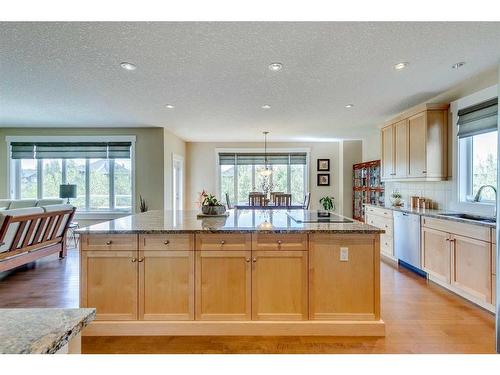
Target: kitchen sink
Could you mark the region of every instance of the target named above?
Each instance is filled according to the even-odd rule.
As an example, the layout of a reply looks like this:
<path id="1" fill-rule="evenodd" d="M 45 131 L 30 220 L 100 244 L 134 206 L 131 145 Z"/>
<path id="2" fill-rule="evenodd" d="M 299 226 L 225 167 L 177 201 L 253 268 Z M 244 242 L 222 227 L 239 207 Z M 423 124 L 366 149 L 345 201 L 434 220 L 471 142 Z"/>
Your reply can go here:
<path id="1" fill-rule="evenodd" d="M 478 216 L 464 213 L 443 213 L 438 215 L 441 215 L 439 216 L 453 217 L 474 221 L 489 223 L 496 223 L 496 218 Z"/>

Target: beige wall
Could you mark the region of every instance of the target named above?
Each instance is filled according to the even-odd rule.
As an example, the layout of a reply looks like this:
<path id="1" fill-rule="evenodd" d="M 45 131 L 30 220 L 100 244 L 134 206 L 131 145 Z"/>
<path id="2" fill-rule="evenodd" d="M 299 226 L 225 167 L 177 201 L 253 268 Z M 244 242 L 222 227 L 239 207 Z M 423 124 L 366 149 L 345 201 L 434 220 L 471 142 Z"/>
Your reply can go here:
<path id="1" fill-rule="evenodd" d="M 4 198 L 8 197 L 7 179 L 7 164 L 8 162 L 6 136 L 85 136 L 126 135 L 136 135 L 135 156 L 135 184 L 136 208 L 139 204 L 139 194 L 141 194 L 146 200 L 150 209 L 163 209 L 164 205 L 164 145 L 163 128 L 0 128 L 0 197 Z"/>
<path id="2" fill-rule="evenodd" d="M 341 214 L 348 217 L 352 217 L 353 179 L 352 169 L 353 165 L 362 161 L 362 141 L 357 140 L 355 141 L 345 141 L 341 142 L 342 168 L 342 207 Z"/>
<path id="3" fill-rule="evenodd" d="M 309 174 L 309 189 L 311 193 L 311 208 L 316 209 L 320 207 L 318 200 L 323 196 L 328 195 L 334 196 L 338 211 L 341 204 L 342 198 L 340 195 L 339 174 L 343 173 L 340 165 L 339 150 L 339 142 L 310 143 L 294 142 L 277 142 L 267 144 L 270 149 L 283 148 L 287 149 L 294 148 L 306 148 L 310 149 L 310 156 L 311 164 Z M 216 192 L 217 167 L 215 148 L 263 148 L 263 143 L 245 142 L 234 142 L 230 143 L 222 142 L 188 142 L 186 145 L 186 208 L 190 209 L 194 208 L 194 203 L 197 199 L 197 193 L 204 189 L 211 192 Z M 316 165 L 317 158 L 329 158 L 331 163 L 330 168 L 331 185 L 327 187 L 318 187 L 316 183 L 317 176 Z"/>
<path id="4" fill-rule="evenodd" d="M 182 207 L 185 206 L 186 199 L 185 195 L 186 169 L 186 143 L 181 139 L 169 131 L 164 129 L 163 135 L 164 151 L 164 195 L 165 209 L 169 210 L 173 209 L 173 154 L 177 155 L 184 159 L 184 169 L 183 178 L 184 194 Z"/>

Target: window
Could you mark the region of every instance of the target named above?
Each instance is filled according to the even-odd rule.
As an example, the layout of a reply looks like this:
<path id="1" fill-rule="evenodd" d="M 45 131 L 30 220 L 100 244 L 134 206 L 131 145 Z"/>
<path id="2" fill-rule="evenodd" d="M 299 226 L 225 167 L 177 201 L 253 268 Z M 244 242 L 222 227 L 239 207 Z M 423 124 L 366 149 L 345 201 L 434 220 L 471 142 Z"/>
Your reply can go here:
<path id="1" fill-rule="evenodd" d="M 459 169 L 459 193 L 460 201 L 465 202 L 473 202 L 476 195 L 481 186 L 488 185 L 497 186 L 497 98 L 463 109 L 458 112 L 459 119 L 458 124 L 458 135 L 459 141 L 458 145 Z M 495 194 L 493 189 L 489 188 L 483 191 L 481 197 L 481 202 L 493 204 L 495 200 Z"/>
<path id="2" fill-rule="evenodd" d="M 227 193 L 231 202 L 242 204 L 248 203 L 248 197 L 250 192 L 255 191 L 264 191 L 265 179 L 260 172 L 265 168 L 264 157 L 264 153 L 229 153 L 221 152 L 219 155 L 219 190 L 220 195 L 224 200 Z M 307 153 L 269 153 L 267 161 L 272 173 L 269 178 L 272 186 L 271 191 L 290 193 L 292 194 L 292 204 L 302 204 L 307 190 Z"/>
<path id="3" fill-rule="evenodd" d="M 32 199 L 59 198 L 59 188 L 61 184 L 75 184 L 77 188 L 77 197 L 71 199 L 71 203 L 77 207 L 79 211 L 100 212 L 121 211 L 129 213 L 132 209 L 133 186 L 132 179 L 131 142 L 65 143 L 55 143 L 45 142 L 41 143 L 11 142 L 11 196 L 18 199 Z"/>

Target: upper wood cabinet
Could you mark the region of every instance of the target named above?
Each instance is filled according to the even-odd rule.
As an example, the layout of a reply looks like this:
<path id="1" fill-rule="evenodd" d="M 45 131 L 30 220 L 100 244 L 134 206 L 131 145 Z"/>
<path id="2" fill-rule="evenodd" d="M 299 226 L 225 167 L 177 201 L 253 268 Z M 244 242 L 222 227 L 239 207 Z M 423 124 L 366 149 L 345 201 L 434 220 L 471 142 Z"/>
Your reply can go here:
<path id="1" fill-rule="evenodd" d="M 443 180 L 448 177 L 448 150 L 447 146 L 448 138 L 448 105 L 425 104 L 400 115 L 381 129 L 382 180 L 408 180 L 419 181 L 424 180 L 434 181 Z"/>

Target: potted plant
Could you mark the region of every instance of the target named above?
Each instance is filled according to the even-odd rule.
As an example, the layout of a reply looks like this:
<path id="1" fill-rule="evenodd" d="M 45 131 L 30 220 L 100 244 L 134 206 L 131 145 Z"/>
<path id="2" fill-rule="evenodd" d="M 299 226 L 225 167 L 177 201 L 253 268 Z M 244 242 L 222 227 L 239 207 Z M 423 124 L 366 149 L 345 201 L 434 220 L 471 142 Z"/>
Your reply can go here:
<path id="1" fill-rule="evenodd" d="M 398 207 L 403 205 L 402 202 L 402 197 L 401 192 L 400 194 L 398 190 L 396 190 L 392 192 L 391 197 L 391 201 L 392 205 Z"/>
<path id="2" fill-rule="evenodd" d="M 220 215 L 224 214 L 226 210 L 224 205 L 220 203 L 214 195 L 203 192 L 202 195 L 202 201 L 201 205 L 202 213 L 206 215 Z"/>
<path id="3" fill-rule="evenodd" d="M 319 201 L 322 206 L 323 206 L 324 210 L 325 211 L 318 211 L 318 216 L 330 216 L 330 211 L 334 210 L 335 208 L 334 197 L 330 196 L 324 196 L 326 197 L 322 197 Z"/>

